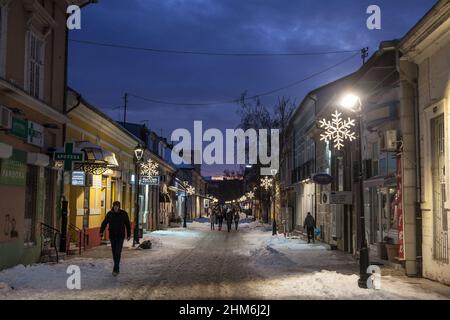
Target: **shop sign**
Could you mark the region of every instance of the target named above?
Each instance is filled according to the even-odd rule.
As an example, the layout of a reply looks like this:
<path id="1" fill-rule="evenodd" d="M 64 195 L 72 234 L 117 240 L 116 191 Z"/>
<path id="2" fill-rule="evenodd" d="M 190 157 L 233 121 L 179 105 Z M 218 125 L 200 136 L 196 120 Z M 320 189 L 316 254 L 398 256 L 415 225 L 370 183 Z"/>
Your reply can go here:
<path id="1" fill-rule="evenodd" d="M 23 139 L 24 140 L 26 140 L 28 137 L 28 121 L 13 117 L 12 120 L 12 126 L 10 132 L 13 135 Z"/>
<path id="2" fill-rule="evenodd" d="M 27 168 L 26 163 L 27 153 L 23 151 L 17 150 L 14 149 L 11 157 L 7 159 L 1 159 L 0 164 L 0 184 L 5 185 L 21 186 L 22 187 L 26 185 L 26 178 Z"/>
<path id="3" fill-rule="evenodd" d="M 159 176 L 143 176 L 142 178 L 141 176 L 140 183 L 142 185 L 149 185 L 158 186 L 159 184 Z"/>
<path id="4" fill-rule="evenodd" d="M 70 142 L 66 142 L 64 148 L 64 152 L 55 152 L 54 155 L 54 160 L 57 161 L 63 161 L 64 163 L 64 171 L 71 171 L 73 166 L 73 162 L 80 162 L 84 161 L 84 155 L 85 154 L 81 153 L 74 152 L 74 143 Z"/>
<path id="5" fill-rule="evenodd" d="M 330 204 L 343 204 L 341 205 L 349 204 L 353 204 L 352 193 L 351 191 L 334 191 L 329 193 L 330 198 L 329 200 Z"/>
<path id="6" fill-rule="evenodd" d="M 71 184 L 74 186 L 84 186 L 85 184 L 85 172 L 83 171 L 73 171 L 71 175 Z"/>
<path id="7" fill-rule="evenodd" d="M 31 121 L 28 121 L 28 125 L 27 142 L 28 143 L 36 146 L 43 147 L 44 143 L 44 127 L 39 124 L 36 123 Z"/>

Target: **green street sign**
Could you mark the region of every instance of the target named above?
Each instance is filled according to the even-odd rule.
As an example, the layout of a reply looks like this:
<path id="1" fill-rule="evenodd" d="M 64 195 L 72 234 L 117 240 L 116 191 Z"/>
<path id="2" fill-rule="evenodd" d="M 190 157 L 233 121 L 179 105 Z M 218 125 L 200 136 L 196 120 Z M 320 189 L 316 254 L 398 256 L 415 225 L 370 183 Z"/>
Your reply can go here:
<path id="1" fill-rule="evenodd" d="M 11 157 L 7 159 L 0 159 L 0 184 L 5 185 L 20 186 L 22 187 L 26 185 L 26 177 L 27 169 L 26 162 L 27 154 L 26 152 L 14 149 Z"/>
<path id="2" fill-rule="evenodd" d="M 28 138 L 28 121 L 13 117 L 12 120 L 12 127 L 10 132 L 11 134 L 16 136 L 25 140 Z"/>
<path id="3" fill-rule="evenodd" d="M 64 152 L 55 152 L 54 155 L 54 160 L 57 161 L 64 161 L 64 171 L 71 171 L 73 167 L 73 163 L 76 162 L 80 162 L 84 161 L 84 154 L 82 153 L 78 153 L 74 152 L 74 143 L 70 142 L 65 142 Z"/>

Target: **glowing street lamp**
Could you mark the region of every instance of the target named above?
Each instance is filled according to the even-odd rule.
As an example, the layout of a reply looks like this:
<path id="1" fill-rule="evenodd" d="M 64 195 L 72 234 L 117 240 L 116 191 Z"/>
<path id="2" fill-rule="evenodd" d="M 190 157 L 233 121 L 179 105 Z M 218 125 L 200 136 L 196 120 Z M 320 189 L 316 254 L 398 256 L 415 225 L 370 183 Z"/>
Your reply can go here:
<path id="1" fill-rule="evenodd" d="M 358 283 L 360 287 L 367 288 L 367 280 L 368 278 L 367 269 L 370 265 L 367 242 L 365 232 L 364 201 L 363 173 L 362 170 L 362 152 L 363 148 L 362 141 L 363 130 L 362 119 L 362 103 L 360 97 L 352 93 L 348 93 L 343 95 L 340 101 L 341 107 L 352 111 L 356 113 L 359 119 L 359 150 L 358 154 L 359 166 L 359 189 L 358 202 L 360 205 L 360 212 L 359 212 L 361 236 L 360 249 L 360 277 Z"/>

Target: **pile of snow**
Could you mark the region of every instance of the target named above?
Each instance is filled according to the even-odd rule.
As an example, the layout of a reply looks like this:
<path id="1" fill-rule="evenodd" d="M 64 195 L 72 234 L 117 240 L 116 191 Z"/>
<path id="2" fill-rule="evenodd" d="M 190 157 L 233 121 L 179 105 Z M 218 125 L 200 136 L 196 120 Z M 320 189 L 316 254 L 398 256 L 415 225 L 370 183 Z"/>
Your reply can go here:
<path id="1" fill-rule="evenodd" d="M 0 282 L 0 294 L 3 293 L 7 293 L 13 290 L 13 288 L 6 283 L 4 282 Z"/>
<path id="2" fill-rule="evenodd" d="M 292 250 L 330 250 L 330 246 L 326 244 L 317 242 L 308 244 L 307 241 L 300 239 L 289 239 L 280 234 L 272 237 L 269 241 L 269 245 L 275 248 L 287 249 Z"/>
<path id="3" fill-rule="evenodd" d="M 253 262 L 257 264 L 261 267 L 268 266 L 287 267 L 291 267 L 295 266 L 295 263 L 289 259 L 286 255 L 282 253 L 268 245 L 267 246 L 255 250 L 250 252 L 251 257 Z"/>
<path id="4" fill-rule="evenodd" d="M 210 223 L 210 219 L 205 217 L 200 217 L 202 218 L 196 218 L 193 220 L 194 222 L 205 223 Z"/>

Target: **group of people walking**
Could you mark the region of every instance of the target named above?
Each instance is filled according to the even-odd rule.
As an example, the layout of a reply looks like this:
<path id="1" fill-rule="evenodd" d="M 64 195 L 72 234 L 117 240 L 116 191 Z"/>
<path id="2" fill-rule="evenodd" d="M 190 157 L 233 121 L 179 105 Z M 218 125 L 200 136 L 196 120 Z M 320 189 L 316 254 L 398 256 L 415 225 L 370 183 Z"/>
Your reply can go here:
<path id="1" fill-rule="evenodd" d="M 227 231 L 231 232 L 233 221 L 235 225 L 235 230 L 238 230 L 238 226 L 240 218 L 240 208 L 233 206 L 222 206 L 216 205 L 212 210 L 210 216 L 211 230 L 215 230 L 215 225 L 218 224 L 218 230 L 221 231 L 222 229 L 223 222 L 225 219 L 227 226 Z"/>

